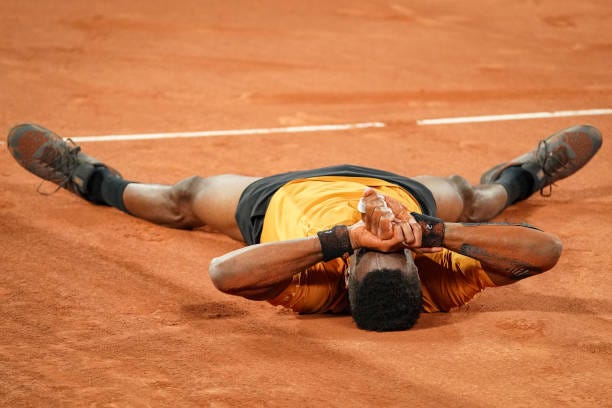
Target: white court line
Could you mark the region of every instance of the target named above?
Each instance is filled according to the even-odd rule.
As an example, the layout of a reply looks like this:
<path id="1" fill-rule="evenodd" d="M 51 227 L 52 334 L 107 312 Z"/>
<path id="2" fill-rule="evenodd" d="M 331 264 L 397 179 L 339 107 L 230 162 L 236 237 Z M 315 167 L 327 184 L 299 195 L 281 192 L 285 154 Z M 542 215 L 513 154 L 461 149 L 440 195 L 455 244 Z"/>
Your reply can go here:
<path id="1" fill-rule="evenodd" d="M 327 125 L 302 126 L 275 128 L 263 128 L 232 130 L 219 130 L 207 131 L 185 132 L 161 133 L 118 135 L 92 136 L 86 136 L 70 137 L 75 142 L 90 142 L 113 141 L 140 140 L 144 140 L 174 138 L 187 138 L 206 137 L 229 136 L 253 135 L 283 133 L 295 133 L 344 130 L 371 128 L 379 128 L 387 126 L 382 122 L 368 122 L 364 123 Z"/>
<path id="2" fill-rule="evenodd" d="M 512 114 L 492 115 L 465 117 L 445 118 L 417 120 L 417 125 L 423 126 L 428 125 L 450 124 L 467 123 L 486 122 L 512 120 L 533 119 L 577 116 L 602 115 L 612 114 L 612 109 L 591 109 L 589 110 L 555 111 L 553 112 L 539 112 Z"/>
<path id="3" fill-rule="evenodd" d="M 250 135 L 284 133 L 295 133 L 344 130 L 386 127 L 384 122 L 366 122 L 365 123 L 285 127 L 279 128 L 262 128 L 231 130 L 222 130 L 187 132 L 159 133 L 119 135 L 91 136 L 79 136 L 70 138 L 76 142 L 89 142 L 114 141 L 163 139 L 170 138 L 185 138 Z M 471 123 L 512 120 L 549 118 L 577 116 L 606 115 L 612 114 L 612 109 L 597 109 L 525 113 L 445 118 L 416 120 L 416 124 L 421 126 L 428 125 Z M 0 141 L 0 145 L 6 144 L 4 141 Z"/>

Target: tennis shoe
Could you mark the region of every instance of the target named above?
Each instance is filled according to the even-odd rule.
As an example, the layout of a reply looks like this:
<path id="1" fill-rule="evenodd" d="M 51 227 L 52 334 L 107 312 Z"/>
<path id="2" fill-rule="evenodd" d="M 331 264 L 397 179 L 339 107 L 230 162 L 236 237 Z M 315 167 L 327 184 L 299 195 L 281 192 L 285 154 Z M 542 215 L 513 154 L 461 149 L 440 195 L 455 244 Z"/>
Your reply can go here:
<path id="1" fill-rule="evenodd" d="M 500 178 L 502 172 L 509 167 L 519 166 L 528 171 L 535 178 L 532 193 L 539 190 L 542 195 L 549 196 L 554 183 L 571 175 L 581 168 L 594 156 L 601 146 L 603 137 L 597 128 L 587 125 L 580 125 L 561 130 L 538 143 L 535 149 L 512 160 L 495 166 L 482 174 L 480 184 L 493 184 Z M 546 187 L 550 188 L 545 192 Z"/>
<path id="2" fill-rule="evenodd" d="M 69 139 L 65 140 L 53 132 L 36 124 L 27 123 L 14 126 L 9 133 L 7 143 L 9 150 L 18 163 L 28 171 L 47 181 L 54 183 L 58 186 L 52 193 L 63 188 L 87 200 L 92 201 L 87 192 L 88 184 L 96 168 L 108 167 L 96 159 L 83 153 L 80 147 Z M 42 182 L 37 190 L 43 194 L 51 194 L 41 191 Z M 120 175 L 113 169 L 109 169 L 114 173 Z"/>

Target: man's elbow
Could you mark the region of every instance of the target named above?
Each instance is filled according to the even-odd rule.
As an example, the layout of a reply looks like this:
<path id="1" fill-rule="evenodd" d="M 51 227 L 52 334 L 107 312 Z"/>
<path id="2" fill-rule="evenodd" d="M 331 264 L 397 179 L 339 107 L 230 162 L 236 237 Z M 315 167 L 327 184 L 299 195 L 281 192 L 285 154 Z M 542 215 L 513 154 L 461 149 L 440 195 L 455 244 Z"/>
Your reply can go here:
<path id="1" fill-rule="evenodd" d="M 228 269 L 226 263 L 219 258 L 214 258 L 211 262 L 209 266 L 209 275 L 214 285 L 219 291 L 230 294 L 234 294 L 236 291 L 230 282 Z"/>
<path id="2" fill-rule="evenodd" d="M 245 275 L 237 274 L 234 265 L 230 262 L 221 258 L 214 258 L 209 265 L 209 275 L 215 287 L 220 291 L 227 294 L 243 297 L 252 300 L 265 300 L 270 299 L 273 295 L 277 294 L 278 286 L 255 287 L 252 281 L 245 279 Z"/>
<path id="3" fill-rule="evenodd" d="M 562 252 L 563 246 L 561 240 L 555 235 L 551 234 L 547 234 L 547 240 L 541 243 L 539 250 L 542 254 L 542 263 L 540 267 L 542 272 L 552 269 L 557 263 L 560 258 Z"/>
<path id="4" fill-rule="evenodd" d="M 520 280 L 528 277 L 537 275 L 552 269 L 557 263 L 561 255 L 562 249 L 562 244 L 559 238 L 552 234 L 546 233 L 542 236 L 536 242 L 532 242 L 531 256 L 526 262 L 513 265 L 510 272 L 509 278 L 513 281 Z"/>

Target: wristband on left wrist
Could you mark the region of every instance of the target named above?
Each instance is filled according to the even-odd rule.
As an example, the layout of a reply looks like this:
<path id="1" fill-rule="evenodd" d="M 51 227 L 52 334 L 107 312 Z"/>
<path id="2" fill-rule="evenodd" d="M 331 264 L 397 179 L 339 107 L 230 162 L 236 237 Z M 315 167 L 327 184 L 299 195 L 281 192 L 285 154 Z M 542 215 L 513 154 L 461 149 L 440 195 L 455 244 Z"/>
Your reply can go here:
<path id="1" fill-rule="evenodd" d="M 420 225 L 422 229 L 422 243 L 421 247 L 428 248 L 441 247 L 444 241 L 445 229 L 444 221 L 442 219 L 413 212 L 411 214 Z"/>

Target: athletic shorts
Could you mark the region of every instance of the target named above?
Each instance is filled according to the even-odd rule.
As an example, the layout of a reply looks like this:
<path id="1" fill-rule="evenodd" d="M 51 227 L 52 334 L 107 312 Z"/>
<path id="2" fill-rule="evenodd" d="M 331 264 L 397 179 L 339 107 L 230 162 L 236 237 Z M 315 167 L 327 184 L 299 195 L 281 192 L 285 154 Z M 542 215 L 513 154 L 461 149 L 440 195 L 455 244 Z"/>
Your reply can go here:
<path id="1" fill-rule="evenodd" d="M 240 198 L 235 215 L 236 220 L 245 242 L 250 245 L 259 243 L 263 227 L 264 218 L 270 201 L 277 190 L 287 183 L 294 180 L 325 176 L 360 177 L 366 177 L 380 179 L 397 185 L 404 189 L 416 199 L 424 215 L 436 216 L 436 205 L 432 192 L 422 184 L 412 179 L 386 171 L 352 165 L 341 165 L 303 171 L 295 171 L 271 176 L 260 179 L 247 186 Z"/>

